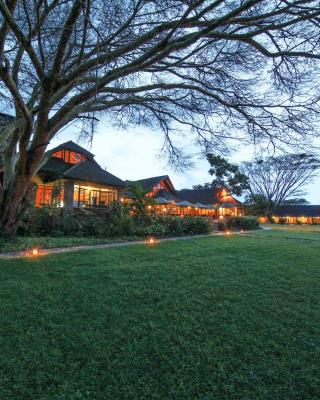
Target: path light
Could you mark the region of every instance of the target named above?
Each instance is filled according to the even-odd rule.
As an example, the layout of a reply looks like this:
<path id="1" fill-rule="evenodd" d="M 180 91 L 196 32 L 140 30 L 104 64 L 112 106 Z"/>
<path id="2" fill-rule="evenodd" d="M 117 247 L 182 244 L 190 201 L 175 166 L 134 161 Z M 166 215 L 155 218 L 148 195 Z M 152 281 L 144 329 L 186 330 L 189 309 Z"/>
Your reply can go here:
<path id="1" fill-rule="evenodd" d="M 230 231 L 226 231 L 226 235 L 231 235 L 231 232 Z"/>
<path id="2" fill-rule="evenodd" d="M 156 242 L 155 238 L 151 237 L 147 239 L 147 244 L 152 245 L 156 243 Z"/>
<path id="3" fill-rule="evenodd" d="M 240 233 L 244 233 L 244 229 L 243 231 L 241 228 Z"/>
<path id="4" fill-rule="evenodd" d="M 33 249 L 32 247 L 31 254 L 34 258 L 35 257 L 39 255 L 39 249 L 37 247 L 34 247 Z"/>

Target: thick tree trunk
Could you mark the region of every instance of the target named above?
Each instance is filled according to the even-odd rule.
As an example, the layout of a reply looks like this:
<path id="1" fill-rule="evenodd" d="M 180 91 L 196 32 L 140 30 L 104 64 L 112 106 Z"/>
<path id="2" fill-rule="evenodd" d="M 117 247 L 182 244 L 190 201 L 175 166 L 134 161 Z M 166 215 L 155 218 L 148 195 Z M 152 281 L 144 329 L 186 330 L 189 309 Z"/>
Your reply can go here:
<path id="1" fill-rule="evenodd" d="M 19 221 L 23 207 L 26 194 L 31 180 L 29 176 L 16 176 L 8 188 L 4 191 L 2 204 L 1 205 L 0 218 L 1 234 L 10 237 L 15 235 L 16 233 Z"/>

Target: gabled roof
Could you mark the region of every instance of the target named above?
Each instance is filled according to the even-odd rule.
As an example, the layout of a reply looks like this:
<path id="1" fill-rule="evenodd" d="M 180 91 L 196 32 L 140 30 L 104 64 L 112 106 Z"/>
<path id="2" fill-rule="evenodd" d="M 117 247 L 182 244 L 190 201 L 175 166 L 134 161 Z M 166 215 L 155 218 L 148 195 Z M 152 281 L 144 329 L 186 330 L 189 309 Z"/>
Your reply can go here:
<path id="1" fill-rule="evenodd" d="M 281 217 L 320 217 L 320 205 L 289 205 L 285 206 L 281 206 L 276 209 L 273 214 L 274 216 Z"/>
<path id="2" fill-rule="evenodd" d="M 161 175 L 163 176 L 159 176 L 142 179 L 134 181 L 126 181 L 127 185 L 133 184 L 140 183 L 144 190 L 152 190 L 154 186 L 158 185 L 161 181 L 168 181 L 171 186 L 171 188 L 174 192 L 175 191 L 174 187 L 168 175 Z"/>
<path id="3" fill-rule="evenodd" d="M 169 201 L 179 202 L 180 200 L 177 196 L 163 189 L 160 189 L 157 193 L 157 197 L 161 197 Z"/>
<path id="4" fill-rule="evenodd" d="M 185 189 L 177 191 L 176 190 L 176 194 L 179 199 L 193 203 L 197 203 L 199 202 L 203 204 L 209 204 L 218 203 L 219 201 L 218 194 L 218 190 L 216 189 Z"/>
<path id="5" fill-rule="evenodd" d="M 55 152 L 64 149 L 81 153 L 86 155 L 89 159 L 77 164 L 73 164 L 67 163 L 62 159 L 55 157 L 49 158 L 47 162 L 42 165 L 38 174 L 48 181 L 64 178 L 77 180 L 85 182 L 121 187 L 125 187 L 125 182 L 101 168 L 97 162 L 93 159 L 93 155 L 75 143 L 71 141 L 58 146 L 46 153 L 48 157 Z"/>
<path id="6" fill-rule="evenodd" d="M 52 154 L 60 150 L 67 150 L 72 151 L 83 154 L 87 157 L 89 158 L 93 158 L 94 156 L 93 154 L 88 151 L 84 148 L 72 141 L 68 141 L 48 151 L 47 154 Z"/>
<path id="7" fill-rule="evenodd" d="M 62 175 L 66 170 L 70 169 L 70 164 L 66 163 L 63 159 L 52 157 L 53 158 L 49 158 L 47 162 L 41 166 L 40 170 L 39 168 L 39 173 L 46 173 Z"/>
<path id="8" fill-rule="evenodd" d="M 121 187 L 125 187 L 125 182 L 108 172 L 101 168 L 97 162 L 92 159 L 90 159 L 74 165 L 61 174 L 66 178 L 101 184 Z"/>

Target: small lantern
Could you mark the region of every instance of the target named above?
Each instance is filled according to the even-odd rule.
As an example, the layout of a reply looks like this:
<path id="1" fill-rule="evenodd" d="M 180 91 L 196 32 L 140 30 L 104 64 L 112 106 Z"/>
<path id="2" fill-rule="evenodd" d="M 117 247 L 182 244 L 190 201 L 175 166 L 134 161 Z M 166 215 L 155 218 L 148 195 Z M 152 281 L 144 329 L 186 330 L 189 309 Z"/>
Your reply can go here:
<path id="1" fill-rule="evenodd" d="M 34 258 L 35 257 L 39 255 L 39 249 L 37 247 L 34 247 L 33 249 L 32 247 L 31 254 Z"/>

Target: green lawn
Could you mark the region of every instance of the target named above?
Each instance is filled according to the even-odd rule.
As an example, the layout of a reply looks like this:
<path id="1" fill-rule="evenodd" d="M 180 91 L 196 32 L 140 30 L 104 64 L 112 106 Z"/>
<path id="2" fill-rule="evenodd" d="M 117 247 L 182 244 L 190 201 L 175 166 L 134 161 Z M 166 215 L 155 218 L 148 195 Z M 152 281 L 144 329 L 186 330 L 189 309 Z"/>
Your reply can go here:
<path id="1" fill-rule="evenodd" d="M 255 235 L 260 235 L 273 237 L 277 238 L 298 239 L 303 240 L 320 241 L 320 225 L 287 225 L 271 224 L 267 224 L 263 227 L 267 230 L 262 230 L 258 232 L 254 232 Z"/>
<path id="2" fill-rule="evenodd" d="M 320 271 L 319 242 L 300 239 L 285 239 L 266 236 L 242 236 L 216 237 L 158 244 L 153 246 L 135 246 L 47 256 L 36 259 L 0 260 L 0 399 L 82 400 L 109 399 L 184 399 L 218 400 L 246 399 L 251 400 L 320 399 Z"/>

